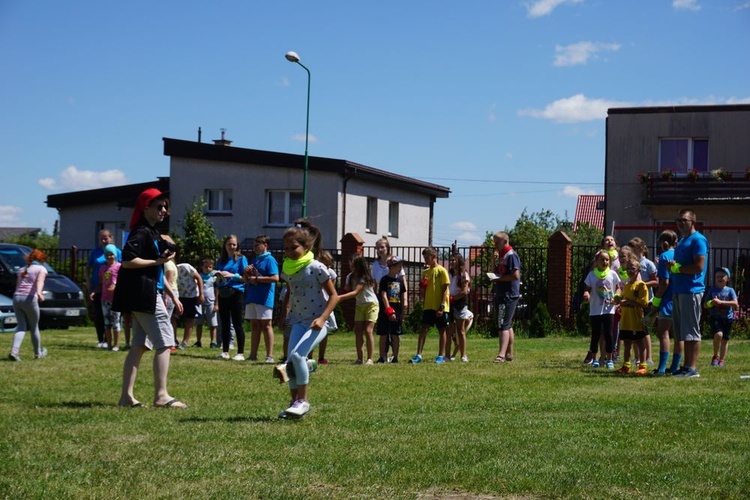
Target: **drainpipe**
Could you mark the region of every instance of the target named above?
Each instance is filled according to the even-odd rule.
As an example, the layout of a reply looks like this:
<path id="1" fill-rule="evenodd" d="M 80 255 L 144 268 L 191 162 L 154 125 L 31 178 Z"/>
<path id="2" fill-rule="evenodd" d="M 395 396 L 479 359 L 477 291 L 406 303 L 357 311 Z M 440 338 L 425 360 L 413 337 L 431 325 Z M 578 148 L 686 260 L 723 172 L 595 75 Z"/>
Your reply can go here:
<path id="1" fill-rule="evenodd" d="M 351 173 L 347 172 L 342 176 L 343 180 L 342 195 L 343 193 L 342 214 L 342 239 L 347 234 L 346 227 L 347 188 L 348 182 L 354 175 L 353 170 Z"/>

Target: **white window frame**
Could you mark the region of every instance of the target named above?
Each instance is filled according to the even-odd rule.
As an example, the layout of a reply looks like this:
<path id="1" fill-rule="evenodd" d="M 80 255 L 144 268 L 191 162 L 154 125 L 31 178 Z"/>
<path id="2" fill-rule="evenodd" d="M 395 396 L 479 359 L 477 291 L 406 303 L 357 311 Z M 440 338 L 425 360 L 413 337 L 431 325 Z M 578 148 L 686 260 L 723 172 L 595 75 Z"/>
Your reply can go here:
<path id="1" fill-rule="evenodd" d="M 295 220 L 301 217 L 301 212 L 302 190 L 267 190 L 265 197 L 265 225 L 273 227 L 288 227 Z M 272 198 L 278 198 L 281 193 L 284 199 L 280 201 L 283 203 L 283 220 L 272 221 Z M 292 199 L 292 195 L 298 195 L 300 204 L 298 213 L 292 209 L 291 203 Z"/>
<path id="2" fill-rule="evenodd" d="M 694 159 L 695 145 L 696 141 L 706 142 L 709 148 L 708 138 L 702 137 L 697 137 L 693 138 L 689 137 L 662 137 L 659 142 L 659 155 L 658 159 L 660 172 L 672 168 L 676 169 L 676 174 L 680 175 L 684 175 L 688 172 L 694 169 Z M 686 143 L 687 151 L 687 164 L 685 170 L 678 169 L 672 165 L 662 165 L 662 148 L 664 141 L 683 141 Z M 707 160 L 706 171 L 711 170 Z"/>
<path id="3" fill-rule="evenodd" d="M 388 234 L 387 236 L 398 237 L 399 231 L 399 202 L 390 201 L 389 204 Z"/>
<path id="4" fill-rule="evenodd" d="M 219 189 L 215 188 L 213 189 L 205 189 L 204 194 L 204 199 L 206 203 L 206 214 L 232 214 L 232 189 Z M 216 201 L 216 205 L 212 208 L 211 200 L 213 196 Z"/>
<path id="5" fill-rule="evenodd" d="M 378 198 L 374 197 L 367 197 L 366 202 L 366 229 L 365 229 L 367 233 L 377 233 L 377 220 Z"/>

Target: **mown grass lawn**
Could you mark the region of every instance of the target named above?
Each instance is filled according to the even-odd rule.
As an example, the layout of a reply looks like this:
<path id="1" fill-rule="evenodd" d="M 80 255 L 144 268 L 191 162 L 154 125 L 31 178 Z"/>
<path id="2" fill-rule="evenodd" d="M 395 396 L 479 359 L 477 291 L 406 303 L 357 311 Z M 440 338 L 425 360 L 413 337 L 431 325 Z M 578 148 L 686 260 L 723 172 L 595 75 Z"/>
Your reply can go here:
<path id="1" fill-rule="evenodd" d="M 92 328 L 42 332 L 50 357 L 34 362 L 28 338 L 22 351 L 23 362 L 0 361 L 0 496 L 4 498 L 455 498 L 493 497 L 554 498 L 746 498 L 750 489 L 750 381 L 739 377 L 750 372 L 750 341 L 732 341 L 726 369 L 709 368 L 710 342 L 704 342 L 699 379 L 622 377 L 581 367 L 588 341 L 581 338 L 518 339 L 515 362 L 498 365 L 491 362 L 497 350 L 496 339 L 470 338 L 468 363 L 408 365 L 405 361 L 415 352 L 416 336 L 405 335 L 400 365 L 354 366 L 354 335 L 340 332 L 330 337 L 328 356 L 332 363 L 311 376 L 311 413 L 301 421 L 278 420 L 277 415 L 288 403 L 288 391 L 271 377 L 271 368 L 265 364 L 216 360 L 216 349 L 188 349 L 173 356 L 169 391 L 189 404 L 188 410 L 116 408 L 124 354 L 96 350 Z M 136 393 L 146 403 L 152 398 L 151 355 L 145 355 Z M 434 335 L 428 339 L 427 354 L 434 354 L 437 342 Z M 9 349 L 11 334 L 0 334 L 3 349 Z"/>

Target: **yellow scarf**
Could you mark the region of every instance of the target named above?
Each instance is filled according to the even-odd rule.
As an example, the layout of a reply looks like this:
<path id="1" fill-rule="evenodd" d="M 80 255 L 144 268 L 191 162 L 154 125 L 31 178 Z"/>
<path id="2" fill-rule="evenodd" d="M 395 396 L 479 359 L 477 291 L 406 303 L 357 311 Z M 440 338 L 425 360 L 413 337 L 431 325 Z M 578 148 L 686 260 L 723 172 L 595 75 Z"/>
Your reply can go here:
<path id="1" fill-rule="evenodd" d="M 297 260 L 293 260 L 288 258 L 284 258 L 283 262 L 282 267 L 283 272 L 288 275 L 293 275 L 295 274 L 308 265 L 314 260 L 313 252 L 309 251 Z"/>

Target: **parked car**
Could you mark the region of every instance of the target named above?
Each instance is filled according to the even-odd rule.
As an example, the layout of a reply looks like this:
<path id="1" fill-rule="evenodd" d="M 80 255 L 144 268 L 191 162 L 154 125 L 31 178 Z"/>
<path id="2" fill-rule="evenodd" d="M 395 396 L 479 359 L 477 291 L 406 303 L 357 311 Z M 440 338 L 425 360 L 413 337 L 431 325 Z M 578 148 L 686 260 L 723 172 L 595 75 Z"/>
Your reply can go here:
<path id="1" fill-rule="evenodd" d="M 13 306 L 12 299 L 4 295 L 0 295 L 0 332 L 7 332 L 14 331 L 17 324 L 17 322 Z"/>
<path id="2" fill-rule="evenodd" d="M 67 277 L 58 273 L 49 265 L 45 263 L 48 273 L 43 291 L 45 300 L 40 303 L 40 328 L 66 328 L 70 326 L 83 325 L 87 312 L 84 300 L 84 295 L 79 286 Z M 26 259 L 27 255 L 31 253 L 32 249 L 23 245 L 0 243 L 0 294 L 12 297 L 16 286 L 18 270 L 27 264 Z"/>

